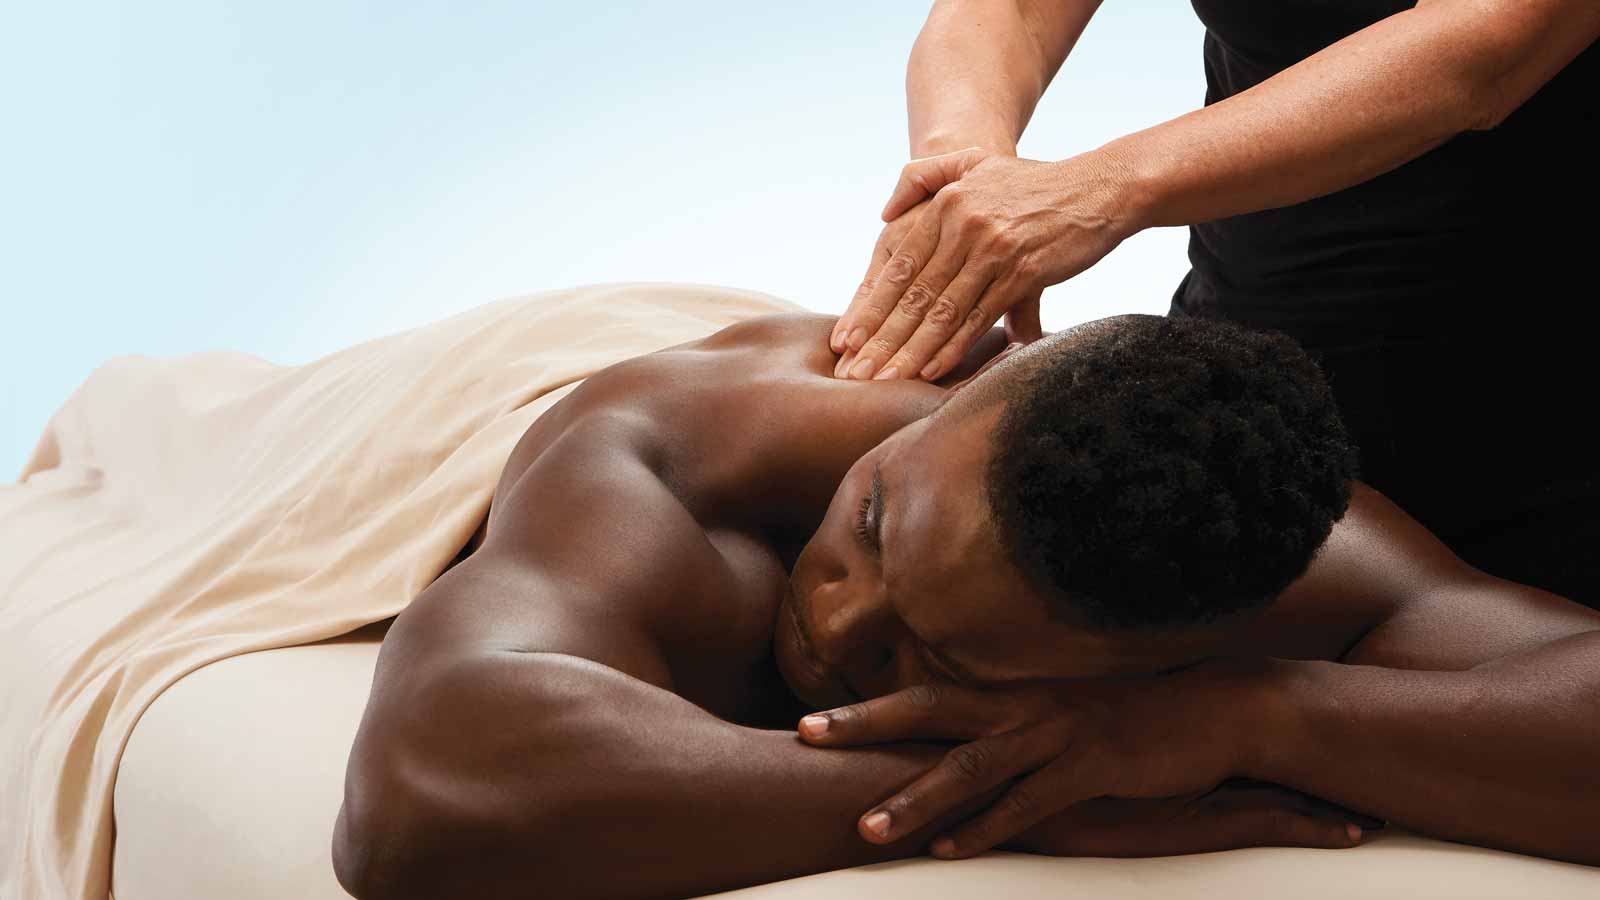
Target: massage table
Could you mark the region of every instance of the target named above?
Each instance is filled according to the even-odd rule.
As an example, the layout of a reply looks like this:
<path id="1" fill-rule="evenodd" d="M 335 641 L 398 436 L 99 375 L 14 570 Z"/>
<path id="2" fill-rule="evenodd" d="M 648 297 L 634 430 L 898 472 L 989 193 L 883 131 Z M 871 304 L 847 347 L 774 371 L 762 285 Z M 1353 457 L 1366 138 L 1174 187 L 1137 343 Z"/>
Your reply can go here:
<path id="1" fill-rule="evenodd" d="M 114 900 L 335 900 L 347 897 L 333 876 L 329 839 L 342 796 L 346 759 L 367 698 L 386 621 L 320 643 L 239 655 L 197 670 L 167 689 L 146 711 L 126 746 L 114 794 L 116 835 L 112 879 Z M 978 897 L 1066 900 L 1149 900 L 1198 897 L 1325 900 L 1357 898 L 1468 900 L 1600 898 L 1600 869 L 1384 831 L 1350 850 L 1267 848 L 1153 859 L 1056 858 L 997 851 L 961 862 L 922 858 L 864 866 L 717 894 L 729 900 L 935 900 Z M 542 896 L 533 884 L 528 897 Z"/>
<path id="2" fill-rule="evenodd" d="M 444 569 L 482 522 L 506 458 L 529 426 L 590 374 L 624 359 L 703 336 L 752 316 L 800 309 L 779 297 L 715 286 L 637 283 L 587 286 L 504 299 L 292 367 L 229 351 L 115 359 L 98 368 L 53 416 L 16 484 L 0 484 L 0 809 L 0 900 L 311 900 L 344 896 L 331 871 L 330 842 L 347 760 L 387 625 Z M 1600 898 L 1600 870 L 1389 833 L 1342 851 L 1267 849 L 1150 860 L 1055 859 L 997 852 L 964 861 L 907 860 L 817 875 L 732 893 L 745 898 L 1038 896 L 1108 899 L 1170 897 Z"/>

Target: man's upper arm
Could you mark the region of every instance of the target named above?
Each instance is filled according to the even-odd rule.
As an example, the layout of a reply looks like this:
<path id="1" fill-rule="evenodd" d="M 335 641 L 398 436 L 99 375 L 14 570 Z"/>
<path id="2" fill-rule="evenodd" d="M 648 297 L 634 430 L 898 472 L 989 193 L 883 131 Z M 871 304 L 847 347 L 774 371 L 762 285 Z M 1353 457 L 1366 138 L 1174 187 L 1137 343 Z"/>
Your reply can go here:
<path id="1" fill-rule="evenodd" d="M 1377 597 L 1387 612 L 1359 638 L 1340 661 L 1344 663 L 1409 669 L 1463 670 L 1575 634 L 1600 629 L 1600 613 L 1539 589 L 1499 579 L 1460 560 L 1438 538 L 1381 494 L 1361 484 L 1352 495 L 1350 526 L 1337 536 L 1342 545 L 1328 548 L 1332 557 L 1319 575 L 1326 583 L 1323 588 L 1360 603 Z"/>

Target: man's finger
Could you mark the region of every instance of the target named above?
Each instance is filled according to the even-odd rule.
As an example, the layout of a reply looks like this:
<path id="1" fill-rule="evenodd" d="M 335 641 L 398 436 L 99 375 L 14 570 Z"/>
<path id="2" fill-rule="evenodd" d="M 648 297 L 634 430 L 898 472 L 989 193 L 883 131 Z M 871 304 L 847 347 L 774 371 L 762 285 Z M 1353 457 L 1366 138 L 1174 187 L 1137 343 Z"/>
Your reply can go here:
<path id="1" fill-rule="evenodd" d="M 1039 771 L 1013 785 L 987 809 L 933 845 L 934 854 L 946 858 L 963 858 L 984 852 L 1008 840 L 1058 812 L 1101 793 L 1086 777 L 1078 758 L 1071 753 L 1061 754 L 1062 742 L 1053 735 L 1041 739 L 1040 744 L 1053 759 Z"/>
<path id="2" fill-rule="evenodd" d="M 1380 823 L 1317 798 L 1273 785 L 1263 785 L 1256 787 L 1223 787 L 1195 802 L 1205 810 L 1195 817 L 1213 821 L 1221 833 L 1229 835 L 1234 846 L 1285 846 L 1335 848 L 1355 846 L 1364 834 L 1363 825 L 1382 827 Z"/>
<path id="3" fill-rule="evenodd" d="M 958 746 L 947 753 L 939 765 L 862 816 L 857 827 L 865 839 L 877 843 L 886 843 L 901 839 L 1009 780 L 1037 768 L 1053 756 L 1056 749 L 1032 730 L 1016 730 Z"/>
<path id="4" fill-rule="evenodd" d="M 1012 701 L 958 685 L 932 682 L 913 686 L 891 694 L 843 707 L 807 715 L 800 722 L 799 735 L 812 744 L 836 747 L 892 742 L 910 739 L 971 740 L 1008 729 L 1016 719 Z"/>

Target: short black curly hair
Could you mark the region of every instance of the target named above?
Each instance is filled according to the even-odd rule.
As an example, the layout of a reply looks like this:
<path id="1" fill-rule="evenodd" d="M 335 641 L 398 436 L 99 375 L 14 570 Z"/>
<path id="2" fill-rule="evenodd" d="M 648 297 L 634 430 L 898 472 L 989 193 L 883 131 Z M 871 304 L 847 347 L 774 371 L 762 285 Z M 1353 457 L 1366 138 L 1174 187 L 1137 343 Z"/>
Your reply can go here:
<path id="1" fill-rule="evenodd" d="M 1302 573 L 1347 507 L 1357 458 L 1326 380 L 1306 352 L 1286 336 L 1195 317 L 1117 316 L 1077 327 L 1020 356 L 1001 395 L 1005 405 L 992 439 L 985 489 L 1002 545 L 1030 582 L 1047 593 L 1056 617 L 1102 631 L 1166 631 L 1207 624 L 1263 607 Z"/>

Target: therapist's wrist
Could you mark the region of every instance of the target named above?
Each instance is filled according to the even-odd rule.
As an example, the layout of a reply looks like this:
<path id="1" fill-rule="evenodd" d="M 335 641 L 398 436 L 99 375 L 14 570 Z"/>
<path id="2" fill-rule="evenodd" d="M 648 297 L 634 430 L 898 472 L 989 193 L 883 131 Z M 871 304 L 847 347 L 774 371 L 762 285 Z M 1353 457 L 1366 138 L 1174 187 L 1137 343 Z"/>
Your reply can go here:
<path id="1" fill-rule="evenodd" d="M 931 134 L 912 141 L 911 153 L 913 160 L 955 152 L 972 147 L 980 147 L 993 153 L 1016 157 L 1016 145 L 1014 140 L 994 132 L 961 131 Z"/>
<path id="2" fill-rule="evenodd" d="M 1149 228 L 1177 223 L 1163 221 L 1163 182 L 1143 160 L 1138 146 L 1125 137 L 1083 155 L 1096 159 L 1106 178 L 1112 198 L 1111 204 L 1116 210 L 1125 232 L 1130 235 Z"/>

